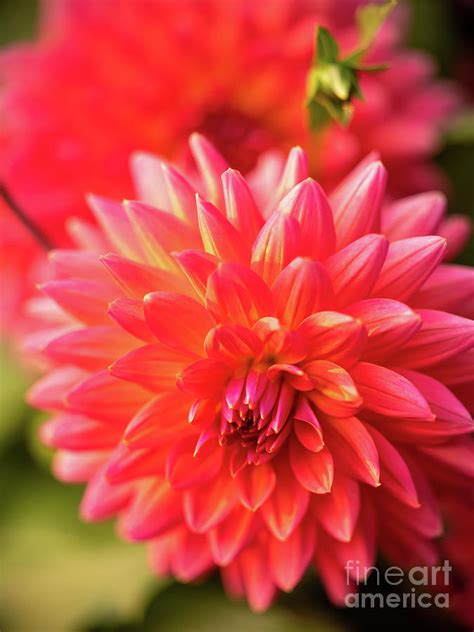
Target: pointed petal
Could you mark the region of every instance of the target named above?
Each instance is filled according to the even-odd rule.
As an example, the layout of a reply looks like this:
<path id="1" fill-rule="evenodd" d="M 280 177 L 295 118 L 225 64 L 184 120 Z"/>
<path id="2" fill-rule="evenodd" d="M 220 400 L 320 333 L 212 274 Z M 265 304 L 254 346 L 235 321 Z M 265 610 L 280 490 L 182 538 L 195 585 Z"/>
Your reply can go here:
<path id="1" fill-rule="evenodd" d="M 254 519 L 254 514 L 245 508 L 241 507 L 235 507 L 227 517 L 209 533 L 209 542 L 213 558 L 216 564 L 220 566 L 226 566 L 233 560 L 250 538 L 255 524 Z"/>
<path id="2" fill-rule="evenodd" d="M 468 217 L 464 215 L 455 214 L 451 214 L 442 222 L 437 232 L 439 235 L 447 240 L 447 249 L 445 259 L 450 260 L 454 259 L 464 248 L 472 231 L 472 224 Z"/>
<path id="3" fill-rule="evenodd" d="M 120 525 L 120 531 L 124 536 L 133 541 L 144 541 L 161 535 L 177 526 L 182 520 L 181 497 L 179 493 L 172 489 L 167 481 L 153 481 L 146 485 L 140 486 L 125 514 Z"/>
<path id="4" fill-rule="evenodd" d="M 280 589 L 289 592 L 296 586 L 302 577 L 309 563 L 313 556 L 316 540 L 316 528 L 314 524 L 307 520 L 284 541 L 271 538 L 269 546 L 269 566 L 272 577 Z"/>
<path id="5" fill-rule="evenodd" d="M 137 151 L 132 154 L 130 162 L 130 166 L 135 186 L 139 199 L 146 203 L 167 211 L 169 202 L 162 171 L 162 163 L 159 157 L 147 152 Z"/>
<path id="6" fill-rule="evenodd" d="M 145 321 L 143 300 L 120 298 L 109 304 L 108 315 L 128 333 L 145 342 L 154 342 L 155 338 Z"/>
<path id="7" fill-rule="evenodd" d="M 238 325 L 221 325 L 211 330 L 205 340 L 205 349 L 208 357 L 218 359 L 228 363 L 239 365 L 246 361 L 252 360 L 260 355 L 262 351 L 263 345 L 257 335 L 251 330 L 245 327 Z"/>
<path id="8" fill-rule="evenodd" d="M 276 476 L 273 467 L 268 463 L 263 463 L 256 466 L 247 467 L 240 471 L 236 478 L 240 501 L 244 506 L 251 511 L 256 511 L 268 498 L 274 490 L 276 482 Z"/>
<path id="9" fill-rule="evenodd" d="M 303 321 L 298 328 L 298 333 L 304 337 L 308 350 L 307 359 L 328 359 L 344 367 L 351 366 L 358 361 L 366 345 L 367 335 L 360 321 L 339 312 L 323 311 L 310 316 Z"/>
<path id="10" fill-rule="evenodd" d="M 218 261 L 214 255 L 198 250 L 184 250 L 177 253 L 173 253 L 173 255 L 186 276 L 198 299 L 204 302 L 205 298 L 208 276 L 216 269 Z"/>
<path id="11" fill-rule="evenodd" d="M 405 238 L 436 234 L 438 226 L 446 210 L 446 198 L 442 193 L 435 191 L 430 191 L 401 199 L 391 204 L 384 211 L 382 218 L 382 225 L 383 233 L 387 236 L 390 241 L 400 240 Z"/>
<path id="12" fill-rule="evenodd" d="M 208 332 L 215 324 L 208 311 L 198 302 L 181 294 L 169 292 L 153 292 L 145 296 L 144 301 L 146 322 L 156 337 L 162 344 L 179 351 L 189 352 L 202 355 L 204 350 L 204 340 Z"/>
<path id="13" fill-rule="evenodd" d="M 109 368 L 111 374 L 116 377 L 129 382 L 135 382 L 143 387 L 152 391 L 158 391 L 172 389 L 176 386 L 178 376 L 185 366 L 194 358 L 190 355 L 169 349 L 160 344 L 149 344 L 134 350 L 115 361 Z"/>
<path id="14" fill-rule="evenodd" d="M 88 195 L 87 201 L 99 225 L 116 251 L 124 256 L 134 259 L 140 259 L 142 251 L 139 243 L 133 234 L 131 227 L 130 221 L 121 203 L 106 198 L 93 195 Z"/>
<path id="15" fill-rule="evenodd" d="M 111 363 L 116 357 L 127 353 L 141 342 L 114 326 L 97 326 L 74 330 L 54 339 L 48 343 L 43 352 L 47 357 L 64 364 L 71 364 L 92 371 L 98 370 Z"/>
<path id="16" fill-rule="evenodd" d="M 380 481 L 383 488 L 402 502 L 412 507 L 418 507 L 420 506 L 415 485 L 408 466 L 399 453 L 389 441 L 377 430 L 368 424 L 364 425 L 372 437 L 378 453 L 380 461 Z"/>
<path id="17" fill-rule="evenodd" d="M 87 451 L 112 449 L 121 439 L 122 433 L 122 428 L 120 425 L 114 426 L 92 419 L 82 415 L 64 413 L 57 416 L 40 427 L 40 436 L 41 440 L 45 445 L 66 450 L 77 451 Z"/>
<path id="18" fill-rule="evenodd" d="M 342 467 L 347 475 L 375 487 L 380 486 L 380 474 L 379 457 L 375 443 L 362 422 L 353 417 L 346 419 L 339 419 L 327 418 L 324 425 L 325 437 L 329 448 L 337 464 Z"/>
<path id="19" fill-rule="evenodd" d="M 360 173 L 355 173 L 352 181 L 346 185 L 345 189 L 334 193 L 331 197 L 331 203 L 334 210 L 334 219 L 335 223 L 338 249 L 342 248 L 366 234 L 379 231 L 380 225 L 380 212 L 385 190 L 387 177 L 386 170 L 380 162 L 372 162 Z"/>
<path id="20" fill-rule="evenodd" d="M 402 301 L 409 299 L 424 283 L 443 258 L 446 250 L 446 243 L 443 238 L 435 236 L 427 236 L 399 240 L 390 244 L 384 266 L 372 291 L 372 296 L 379 297 L 393 298 Z"/>
<path id="21" fill-rule="evenodd" d="M 422 317 L 422 326 L 410 340 L 404 345 L 403 349 L 399 350 L 394 358 L 397 365 L 415 369 L 424 368 L 438 363 L 468 350 L 474 346 L 474 321 L 440 311 L 420 309 L 416 311 Z"/>
<path id="22" fill-rule="evenodd" d="M 325 448 L 316 453 L 308 450 L 297 441 L 293 440 L 290 445 L 290 462 L 294 475 L 301 486 L 313 493 L 320 494 L 330 493 L 334 475 L 334 465 L 332 456 L 329 450 Z"/>
<path id="23" fill-rule="evenodd" d="M 415 386 L 399 373 L 384 367 L 369 363 L 361 362 L 352 369 L 351 374 L 363 399 L 363 408 L 389 417 L 398 417 L 408 420 L 418 420 L 433 421 L 434 417 L 427 402 Z"/>
<path id="24" fill-rule="evenodd" d="M 68 408 L 72 411 L 106 421 L 117 422 L 126 422 L 150 399 L 150 394 L 138 385 L 120 380 L 110 374 L 105 370 L 92 375 L 77 385 L 67 393 L 65 397 Z"/>
<path id="25" fill-rule="evenodd" d="M 124 201 L 124 207 L 132 225 L 134 231 L 146 255 L 148 263 L 164 269 L 175 270 L 176 264 L 170 254 L 173 251 L 189 248 L 200 248 L 200 237 L 186 224 L 170 213 L 140 202 L 132 201 Z"/>
<path id="26" fill-rule="evenodd" d="M 352 304 L 346 308 L 348 312 L 362 323 L 368 333 L 368 339 L 364 359 L 374 361 L 382 359 L 392 352 L 397 351 L 409 340 L 421 326 L 421 317 L 406 305 L 391 299 L 374 299 L 365 300 Z"/>
<path id="27" fill-rule="evenodd" d="M 370 234 L 363 237 L 345 247 L 327 260 L 325 266 L 331 279 L 336 297 L 336 305 L 342 307 L 367 297 L 376 283 L 384 264 L 388 249 L 388 242 L 383 236 Z"/>
<path id="28" fill-rule="evenodd" d="M 184 391 L 201 398 L 216 397 L 223 395 L 225 385 L 232 375 L 232 369 L 220 360 L 211 359 L 201 359 L 187 366 L 176 376 L 179 387 Z"/>
<path id="29" fill-rule="evenodd" d="M 220 449 L 214 444 L 208 444 L 196 454 L 194 454 L 196 440 L 196 436 L 192 437 L 188 437 L 177 443 L 167 455 L 166 470 L 166 476 L 173 488 L 178 489 L 185 489 L 193 486 L 200 485 L 215 478 L 220 471 L 222 466 L 224 451 Z"/>
<path id="30" fill-rule="evenodd" d="M 334 253 L 336 238 L 332 211 L 322 187 L 311 178 L 307 178 L 291 189 L 287 195 L 283 198 L 278 207 L 279 211 L 296 219 L 301 229 L 300 248 L 298 254 L 302 256 L 308 256 L 314 259 L 322 261 Z"/>
<path id="31" fill-rule="evenodd" d="M 166 291 L 171 291 L 184 293 L 189 292 L 190 288 L 186 282 L 182 277 L 170 271 L 148 266 L 114 254 L 108 254 L 100 258 L 101 262 L 112 275 L 117 282 L 124 290 L 128 296 L 142 300 L 144 295 L 154 290 L 159 289 Z"/>
<path id="32" fill-rule="evenodd" d="M 279 185 L 275 200 L 278 202 L 295 186 L 307 178 L 309 174 L 308 159 L 306 152 L 300 147 L 296 146 L 291 149 L 290 151 L 282 173 L 279 179 Z"/>
<path id="33" fill-rule="evenodd" d="M 193 532 L 204 533 L 217 526 L 220 522 L 226 518 L 237 502 L 237 496 L 234 481 L 227 472 L 223 472 L 214 479 L 197 487 L 184 492 L 183 501 L 184 516 L 188 525 Z"/>
<path id="34" fill-rule="evenodd" d="M 307 394 L 310 400 L 320 409 L 327 414 L 337 417 L 349 417 L 356 413 L 360 408 L 362 404 L 362 399 L 350 374 L 339 366 L 331 362 L 323 360 L 310 361 L 303 368 L 312 382 L 315 390 Z"/>
<path id="35" fill-rule="evenodd" d="M 165 163 L 161 163 L 164 181 L 169 200 L 170 209 L 175 216 L 196 229 L 197 227 L 197 220 L 195 198 L 195 192 L 188 182 L 175 168 L 170 165 Z M 164 208 L 158 204 L 155 204 L 158 208 Z"/>
<path id="36" fill-rule="evenodd" d="M 247 547 L 239 556 L 239 565 L 242 582 L 250 608 L 255 612 L 263 612 L 268 608 L 274 598 L 276 591 L 273 581 L 268 571 L 268 556 L 266 548 L 257 544 L 251 547 Z"/>
<path id="37" fill-rule="evenodd" d="M 228 164 L 217 150 L 205 137 L 197 133 L 191 135 L 189 142 L 190 148 L 199 170 L 203 178 L 209 200 L 220 209 L 224 209 L 224 201 L 221 180 L 221 175 L 228 169 Z"/>
<path id="38" fill-rule="evenodd" d="M 245 241 L 236 229 L 216 207 L 209 202 L 204 201 L 198 195 L 197 200 L 197 211 L 199 227 L 200 232 L 205 251 L 215 256 L 223 262 L 246 264 L 249 260 L 249 248 L 246 246 Z"/>
<path id="39" fill-rule="evenodd" d="M 292 472 L 287 464 L 280 462 L 278 466 L 277 475 L 277 483 L 271 495 L 263 504 L 260 509 L 261 515 L 267 526 L 273 535 L 280 540 L 284 540 L 291 535 L 298 526 L 305 514 L 308 504 L 310 495 L 308 491 L 301 486 L 299 482 L 295 480 Z"/>
<path id="40" fill-rule="evenodd" d="M 67 392 L 88 377 L 88 373 L 85 371 L 76 367 L 67 366 L 54 369 L 33 384 L 28 391 L 26 397 L 26 401 L 31 405 L 35 407 L 48 410 L 63 409 L 66 405 L 64 397 Z"/>
<path id="41" fill-rule="evenodd" d="M 449 312 L 470 318 L 474 318 L 474 269 L 467 266 L 445 264 L 439 266 L 410 300 L 410 304 L 415 307 L 433 309 Z"/>
<path id="42" fill-rule="evenodd" d="M 87 522 L 93 522 L 107 519 L 115 515 L 126 507 L 130 499 L 130 490 L 128 487 L 112 485 L 107 481 L 102 471 L 99 471 L 89 482 L 81 502 L 80 509 L 80 515 L 82 519 Z"/>
<path id="43" fill-rule="evenodd" d="M 300 230 L 298 222 L 293 218 L 276 210 L 268 219 L 255 240 L 252 251 L 252 269 L 260 275 L 270 287 L 278 275 L 299 253 L 300 247 Z"/>
<path id="44" fill-rule="evenodd" d="M 217 322 L 240 324 L 249 327 L 256 321 L 265 316 L 272 315 L 273 311 L 273 301 L 269 288 L 259 276 L 246 267 L 235 264 L 223 264 L 209 276 L 206 297 L 206 303 L 207 307 Z"/>
<path id="45" fill-rule="evenodd" d="M 282 324 L 290 328 L 296 328 L 302 321 L 313 313 L 332 307 L 333 299 L 333 292 L 330 280 L 323 266 L 319 263 L 297 258 L 284 269 L 277 278 L 273 286 L 272 291 L 276 307 L 276 314 Z"/>
<path id="46" fill-rule="evenodd" d="M 295 435 L 299 441 L 305 448 L 314 452 L 319 452 L 324 446 L 324 440 L 320 424 L 313 410 L 308 401 L 305 397 L 299 397 L 293 413 Z"/>
<path id="47" fill-rule="evenodd" d="M 319 521 L 325 530 L 337 540 L 347 542 L 351 540 L 358 519 L 360 507 L 360 497 L 359 484 L 351 479 L 345 477 L 338 473 L 333 483 L 331 492 L 317 497 L 316 510 L 316 515 Z"/>
<path id="48" fill-rule="evenodd" d="M 239 172 L 233 169 L 229 169 L 222 174 L 222 181 L 227 218 L 236 229 L 245 241 L 250 245 L 261 228 L 263 224 L 263 218 L 256 204 L 251 191 L 246 181 Z"/>

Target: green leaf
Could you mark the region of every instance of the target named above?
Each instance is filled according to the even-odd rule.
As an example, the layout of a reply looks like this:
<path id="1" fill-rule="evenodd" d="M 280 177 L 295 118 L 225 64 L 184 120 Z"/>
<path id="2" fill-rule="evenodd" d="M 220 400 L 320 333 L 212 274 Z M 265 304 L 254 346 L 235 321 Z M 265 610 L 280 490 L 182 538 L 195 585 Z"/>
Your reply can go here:
<path id="1" fill-rule="evenodd" d="M 386 19 L 398 2 L 395 0 L 388 0 L 383 4 L 368 4 L 359 8 L 356 13 L 356 20 L 359 31 L 359 49 L 366 50 L 371 46 L 379 30 Z"/>
<path id="2" fill-rule="evenodd" d="M 321 64 L 335 62 L 339 55 L 339 47 L 336 41 L 327 29 L 321 26 L 317 27 L 316 44 L 316 50 L 315 63 Z"/>

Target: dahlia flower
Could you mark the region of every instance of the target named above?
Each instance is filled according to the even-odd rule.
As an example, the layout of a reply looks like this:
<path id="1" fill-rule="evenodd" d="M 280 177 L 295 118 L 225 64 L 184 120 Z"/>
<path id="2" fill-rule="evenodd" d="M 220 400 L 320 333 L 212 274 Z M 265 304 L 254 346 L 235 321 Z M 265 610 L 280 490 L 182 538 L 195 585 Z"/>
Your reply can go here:
<path id="1" fill-rule="evenodd" d="M 472 476 L 471 418 L 468 409 L 474 341 L 472 269 L 442 263 L 447 240 L 433 234 L 443 215 L 442 194 L 421 194 L 397 201 L 381 214 L 387 176 L 381 162 L 366 160 L 328 198 L 319 184 L 308 176 L 307 158 L 300 148 L 291 151 L 282 174 L 275 163 L 264 162 L 247 181 L 199 134 L 189 143 L 200 173 L 189 178 L 159 159 L 134 172 L 143 200 L 120 203 L 99 196 L 88 197 L 99 228 L 75 221 L 72 226 L 76 249 L 54 251 L 49 262 L 54 279 L 41 286 L 45 297 L 34 300 L 34 310 L 45 318 L 45 328 L 28 342 L 50 366 L 48 372 L 29 392 L 29 402 L 52 413 L 40 432 L 43 442 L 57 450 L 52 467 L 60 480 L 88 484 L 81 506 L 82 519 L 93 521 L 116 517 L 120 534 L 130 541 L 147 541 L 153 571 L 189 582 L 218 566 L 229 595 L 246 596 L 253 610 L 267 609 L 278 589 L 290 591 L 309 567 L 315 567 L 332 601 L 341 604 L 355 577 L 346 582 L 345 560 L 357 561 L 360 568 L 372 566 L 377 550 L 398 566 L 436 563 L 442 525 L 436 486 Z"/>
<path id="2" fill-rule="evenodd" d="M 343 48 L 354 45 L 354 11 L 362 0 L 346 0 L 335 3 L 324 0 L 272 0 L 260 3 L 249 0 L 122 0 L 119 4 L 111 0 L 44 0 L 39 39 L 34 43 L 9 49 L 0 58 L 0 174 L 20 204 L 59 248 L 69 243 L 63 227 L 66 217 L 89 215 L 83 194 L 88 191 L 115 197 L 132 196 L 132 183 L 128 173 L 128 156 L 137 148 L 188 161 L 190 156 L 182 150 L 188 135 L 196 129 L 207 135 L 233 165 L 245 173 L 255 165 L 257 156 L 269 148 L 289 149 L 294 143 L 315 142 L 308 137 L 304 100 L 306 76 L 310 65 L 316 21 L 328 26 Z M 357 103 L 355 117 L 349 130 L 333 127 L 322 137 L 313 168 L 324 185 L 332 187 L 368 152 L 376 148 L 391 171 L 390 187 L 405 194 L 438 186 L 440 177 L 430 159 L 437 146 L 438 131 L 458 100 L 451 86 L 435 80 L 431 59 L 420 53 L 402 49 L 402 23 L 396 17 L 382 32 L 371 61 L 389 61 L 391 70 L 362 79 L 365 102 Z M 32 245 L 13 229 L 16 247 L 33 254 Z M 21 290 L 26 278 L 22 273 L 17 282 Z"/>

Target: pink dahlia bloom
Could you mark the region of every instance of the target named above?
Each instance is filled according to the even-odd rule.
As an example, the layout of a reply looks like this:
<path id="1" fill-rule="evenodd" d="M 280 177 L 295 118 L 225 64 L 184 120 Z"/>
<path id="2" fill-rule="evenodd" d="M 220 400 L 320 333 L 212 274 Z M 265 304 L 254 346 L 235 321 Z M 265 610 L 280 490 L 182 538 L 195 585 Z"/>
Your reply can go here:
<path id="1" fill-rule="evenodd" d="M 279 589 L 290 591 L 309 567 L 315 566 L 333 602 L 342 602 L 355 577 L 346 582 L 346 560 L 370 567 L 378 550 L 397 565 L 436 564 L 442 526 L 437 486 L 472 476 L 472 421 L 468 409 L 474 341 L 472 270 L 442 263 L 447 241 L 433 234 L 443 215 L 443 196 L 434 193 L 402 199 L 381 214 L 387 176 L 381 162 L 364 161 L 328 199 L 320 185 L 309 177 L 306 157 L 298 147 L 291 151 L 283 172 L 267 158 L 247 181 L 201 136 L 193 135 L 190 145 L 200 172 L 188 178 L 158 160 L 136 171 L 137 187 L 145 201 L 116 202 L 96 196 L 88 198 L 100 230 L 75 221 L 72 228 L 78 249 L 52 252 L 50 265 L 54 278 L 43 286 L 44 297 L 33 306 L 49 323 L 29 341 L 49 364 L 49 372 L 30 390 L 29 401 L 53 414 L 40 433 L 45 443 L 57 449 L 53 471 L 63 481 L 88 483 L 81 507 L 82 518 L 93 521 L 117 516 L 121 536 L 133 541 L 148 541 L 152 569 L 188 582 L 219 566 L 228 593 L 246 597 L 254 610 L 266 609 Z"/>
<path id="2" fill-rule="evenodd" d="M 295 143 L 315 145 L 313 170 L 325 186 L 333 187 L 369 150 L 378 149 L 391 174 L 390 189 L 405 194 L 439 185 L 439 175 L 430 160 L 437 147 L 439 130 L 458 100 L 451 86 L 435 80 L 431 60 L 423 54 L 403 49 L 401 20 L 394 19 L 383 31 L 371 61 L 389 61 L 392 69 L 363 79 L 366 101 L 357 103 L 355 119 L 348 130 L 333 128 L 320 140 L 321 150 L 308 134 L 303 104 L 307 71 L 311 61 L 316 21 L 327 25 L 345 48 L 354 45 L 354 12 L 361 0 L 346 0 L 335 3 L 327 0 L 272 0 L 260 3 L 249 0 L 121 0 L 44 0 L 40 35 L 35 43 L 6 50 L 0 58 L 0 178 L 5 181 L 23 208 L 59 247 L 69 244 L 63 222 L 68 217 L 90 215 L 84 200 L 84 191 L 119 197 L 132 195 L 132 183 L 128 171 L 128 155 L 137 148 L 187 162 L 190 156 L 182 150 L 190 133 L 196 129 L 206 134 L 234 166 L 245 173 L 254 166 L 258 155 L 273 146 L 287 150 Z M 17 230 L 15 247 L 33 253 L 31 243 Z M 30 290 L 23 273 L 16 280 L 21 290 Z"/>

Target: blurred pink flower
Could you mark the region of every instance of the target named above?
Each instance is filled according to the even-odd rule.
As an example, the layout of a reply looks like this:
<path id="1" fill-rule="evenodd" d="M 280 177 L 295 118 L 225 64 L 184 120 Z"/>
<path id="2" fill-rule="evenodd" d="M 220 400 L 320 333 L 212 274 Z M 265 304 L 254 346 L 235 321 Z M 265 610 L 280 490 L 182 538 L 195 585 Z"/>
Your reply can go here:
<path id="1" fill-rule="evenodd" d="M 245 173 L 254 166 L 257 156 L 273 146 L 287 151 L 295 142 L 311 146 L 312 171 L 326 188 L 332 188 L 367 152 L 377 148 L 390 172 L 390 190 L 405 194 L 440 185 L 440 175 L 430 160 L 437 147 L 439 130 L 456 105 L 458 97 L 450 86 L 435 79 L 431 60 L 423 54 L 402 49 L 403 20 L 395 17 L 383 30 L 370 59 L 390 62 L 391 70 L 363 78 L 366 101 L 357 103 L 355 119 L 348 130 L 333 127 L 318 142 L 307 133 L 303 102 L 316 21 L 329 26 L 344 47 L 354 45 L 354 11 L 361 0 L 270 0 L 260 3 L 249 0 L 120 0 L 44 0 L 40 33 L 37 42 L 5 50 L 0 59 L 0 175 L 25 211 L 39 224 L 57 246 L 68 245 L 63 221 L 72 216 L 89 216 L 83 193 L 90 191 L 116 197 L 133 193 L 127 165 L 131 151 L 145 149 L 186 164 L 190 155 L 182 150 L 188 134 L 196 129 L 206 134 L 233 165 Z M 27 266 L 20 266 L 14 283 L 21 291 L 11 295 L 13 313 L 18 314 L 22 294 L 29 291 Z M 15 249 L 29 252 L 28 263 L 33 260 L 34 247 L 22 231 L 9 227 L 10 241 L 15 238 Z M 17 224 L 12 218 L 3 216 L 2 223 Z"/>
<path id="2" fill-rule="evenodd" d="M 381 163 L 365 160 L 328 198 L 319 184 L 308 176 L 307 157 L 299 147 L 291 151 L 283 171 L 270 154 L 246 180 L 199 134 L 189 143 L 200 172 L 186 178 L 169 165 L 142 155 L 135 165 L 136 186 L 144 201 L 115 202 L 101 196 L 88 198 L 99 229 L 74 221 L 71 232 L 79 248 L 53 252 L 50 265 L 54 278 L 43 286 L 44 297 L 33 302 L 48 324 L 26 342 L 50 364 L 45 376 L 31 388 L 28 401 L 54 414 L 41 430 L 42 441 L 57 449 L 53 471 L 63 481 L 88 483 L 81 509 L 83 519 L 94 521 L 117 516 L 120 534 L 132 541 L 148 541 L 152 569 L 188 582 L 219 566 L 228 593 L 246 597 L 254 611 L 267 609 L 278 589 L 290 591 L 313 564 L 334 603 L 342 603 L 355 578 L 345 579 L 347 559 L 371 567 L 377 550 L 400 567 L 436 563 L 442 523 L 435 481 L 472 477 L 471 416 L 463 403 L 473 384 L 466 367 L 472 362 L 474 341 L 472 269 L 443 264 L 446 240 L 434 234 L 444 212 L 443 196 L 433 193 L 405 198 L 381 213 L 387 175 Z"/>

